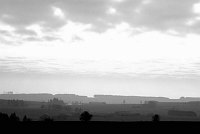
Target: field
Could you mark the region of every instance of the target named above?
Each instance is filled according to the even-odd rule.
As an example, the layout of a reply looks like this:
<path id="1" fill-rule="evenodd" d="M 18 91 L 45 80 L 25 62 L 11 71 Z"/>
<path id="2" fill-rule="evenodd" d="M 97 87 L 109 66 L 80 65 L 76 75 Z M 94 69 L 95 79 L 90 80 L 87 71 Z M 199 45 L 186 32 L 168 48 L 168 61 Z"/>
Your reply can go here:
<path id="1" fill-rule="evenodd" d="M 12 123 L 6 124 L 8 123 L 1 124 L 0 123 L 2 132 L 4 130 L 8 132 L 21 132 L 19 133 L 25 132 L 42 133 L 77 133 L 75 132 L 82 133 L 133 133 L 172 133 L 176 132 L 178 133 L 182 132 L 187 133 L 191 133 L 195 132 L 199 130 L 200 124 L 199 122 L 161 122 L 157 123 L 149 122 L 95 122 L 93 121 L 89 122 L 85 122 L 69 121 L 67 122 L 53 122 L 49 123 L 45 122 L 38 122 L 22 123 L 24 122 L 16 123 Z M 8 129 L 11 128 L 13 129 Z"/>
<path id="2" fill-rule="evenodd" d="M 79 117 L 82 111 L 87 111 L 93 115 L 92 120 L 93 121 L 121 121 L 125 122 L 138 121 L 151 121 L 154 114 L 158 114 L 160 116 L 160 120 L 163 121 L 200 121 L 199 115 L 199 111 L 195 111 L 196 116 L 191 116 L 185 115 L 181 116 L 177 115 L 168 115 L 169 107 L 164 107 L 159 106 L 150 108 L 146 106 L 129 104 L 115 104 L 95 105 L 91 104 L 77 105 L 64 106 L 56 108 L 42 107 L 42 105 L 38 104 L 38 105 L 22 107 L 0 107 L 0 112 L 9 114 L 16 112 L 17 117 L 18 115 L 21 121 L 25 115 L 30 118 L 34 121 L 36 121 L 40 120 L 40 116 L 47 115 L 54 119 L 54 121 L 79 121 Z"/>

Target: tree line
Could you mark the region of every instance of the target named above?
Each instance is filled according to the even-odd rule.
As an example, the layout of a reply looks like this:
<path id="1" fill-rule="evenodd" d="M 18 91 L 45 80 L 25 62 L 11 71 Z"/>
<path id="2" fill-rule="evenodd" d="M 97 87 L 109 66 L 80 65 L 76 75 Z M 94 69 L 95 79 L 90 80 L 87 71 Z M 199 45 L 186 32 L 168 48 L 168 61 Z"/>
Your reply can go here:
<path id="1" fill-rule="evenodd" d="M 10 117 L 8 114 L 4 113 L 1 113 L 0 111 L 0 122 L 20 122 L 20 118 L 17 116 L 15 112 L 10 114 Z M 85 111 L 81 113 L 79 117 L 79 120 L 82 121 L 87 122 L 91 120 L 93 116 L 93 115 L 88 112 L 89 111 Z M 44 114 L 46 115 L 43 115 L 41 116 L 39 121 L 52 122 L 54 121 L 53 118 L 52 118 L 48 115 Z M 159 122 L 160 120 L 160 116 L 157 114 L 156 114 L 152 116 L 152 121 L 155 122 Z M 28 122 L 32 121 L 32 119 L 27 117 L 26 115 L 25 115 L 22 120 L 22 122 Z"/>

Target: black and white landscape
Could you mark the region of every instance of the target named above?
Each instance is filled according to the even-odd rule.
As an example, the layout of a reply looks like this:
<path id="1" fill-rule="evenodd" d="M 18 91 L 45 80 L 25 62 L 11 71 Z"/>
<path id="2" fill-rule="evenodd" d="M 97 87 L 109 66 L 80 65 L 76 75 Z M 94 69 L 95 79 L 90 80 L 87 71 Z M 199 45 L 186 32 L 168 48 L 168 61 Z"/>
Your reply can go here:
<path id="1" fill-rule="evenodd" d="M 85 118 L 80 118 L 82 114 L 92 121 L 121 121 L 125 122 L 140 121 L 199 121 L 200 117 L 199 107 L 200 103 L 200 34 L 200 0 L 0 0 L 0 111 L 2 119 L 15 120 L 22 120 L 26 114 L 26 119 L 34 121 L 44 119 L 52 120 L 73 121 L 85 120 Z"/>

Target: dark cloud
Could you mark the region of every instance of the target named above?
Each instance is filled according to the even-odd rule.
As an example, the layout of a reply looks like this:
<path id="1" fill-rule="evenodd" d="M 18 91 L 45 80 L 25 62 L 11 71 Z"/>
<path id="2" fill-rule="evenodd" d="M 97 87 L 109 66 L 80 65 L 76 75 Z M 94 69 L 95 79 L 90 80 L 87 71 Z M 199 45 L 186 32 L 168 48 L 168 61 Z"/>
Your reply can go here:
<path id="1" fill-rule="evenodd" d="M 121 2 L 116 2 L 112 0 L 41 0 L 0 0 L 0 20 L 10 25 L 15 27 L 19 33 L 23 32 L 28 34 L 32 32 L 24 30 L 29 25 L 37 23 L 42 25 L 44 28 L 48 28 L 53 29 L 59 28 L 65 24 L 67 20 L 71 20 L 76 22 L 80 22 L 86 24 L 92 24 L 93 30 L 100 31 L 104 31 L 113 25 L 124 21 L 128 23 L 134 27 L 140 27 L 152 30 L 161 30 L 159 31 L 174 30 L 180 32 L 199 32 L 195 28 L 199 25 L 198 23 L 194 26 L 190 26 L 186 25 L 186 22 L 199 16 L 193 12 L 193 4 L 200 2 L 199 0 L 149 0 L 149 2 L 146 0 L 125 0 Z M 59 19 L 54 16 L 53 13 L 52 7 L 57 7 L 61 9 L 64 13 L 66 17 L 66 20 Z M 107 12 L 110 7 L 116 9 L 116 14 L 112 15 L 107 13 Z"/>
<path id="2" fill-rule="evenodd" d="M 17 28 L 23 28 L 29 25 L 36 23 L 41 23 L 46 26 L 57 27 L 59 27 L 63 25 L 65 23 L 60 20 L 56 19 L 54 15 L 53 17 L 53 11 L 51 7 L 52 3 L 53 5 L 53 0 L 10 0 L 1 0 L 0 3 L 0 10 L 1 20 L 6 23 L 16 27 Z"/>
<path id="3" fill-rule="evenodd" d="M 7 36 L 11 34 L 6 30 L 0 30 L 0 35 L 7 35 Z"/>
<path id="4" fill-rule="evenodd" d="M 116 18 L 113 17 L 106 14 L 106 12 L 112 4 L 111 1 L 107 0 L 63 0 L 59 2 L 61 3 L 57 3 L 58 7 L 62 7 L 60 8 L 63 9 L 67 17 L 73 21 L 76 21 L 88 24 L 93 24 L 95 30 L 101 30 L 99 31 L 105 30 L 110 26 L 107 24 L 111 22 L 114 23 Z"/>
<path id="5" fill-rule="evenodd" d="M 156 0 L 150 4 L 142 11 L 141 16 L 138 20 L 142 20 L 138 22 L 142 24 L 145 26 L 152 28 L 159 29 L 163 30 L 172 29 L 184 32 L 185 30 L 186 32 L 188 27 L 186 24 L 187 21 L 197 16 L 193 12 L 193 5 L 197 2 L 199 2 L 199 0 L 189 0 L 191 1 L 185 0 L 167 0 L 169 1 L 163 0 Z"/>
<path id="6" fill-rule="evenodd" d="M 38 34 L 32 30 L 23 29 L 19 29 L 14 32 L 21 35 L 37 36 L 36 35 Z"/>

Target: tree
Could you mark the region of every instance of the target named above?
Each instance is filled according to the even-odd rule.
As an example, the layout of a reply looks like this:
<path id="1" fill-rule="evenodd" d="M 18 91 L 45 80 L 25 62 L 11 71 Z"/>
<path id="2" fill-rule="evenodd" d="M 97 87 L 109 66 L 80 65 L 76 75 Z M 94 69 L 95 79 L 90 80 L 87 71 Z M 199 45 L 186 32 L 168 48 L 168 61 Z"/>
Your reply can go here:
<path id="1" fill-rule="evenodd" d="M 154 114 L 156 115 L 152 116 L 152 121 L 155 122 L 159 122 L 160 120 L 160 116 L 158 114 Z"/>
<path id="2" fill-rule="evenodd" d="M 45 114 L 41 116 L 40 119 L 42 121 L 49 122 L 53 122 L 53 119 L 48 115 Z"/>
<path id="3" fill-rule="evenodd" d="M 23 122 L 28 122 L 32 120 L 29 118 L 27 118 L 26 114 L 23 118 Z"/>
<path id="4" fill-rule="evenodd" d="M 92 119 L 93 115 L 92 115 L 87 111 L 83 111 L 85 112 L 81 113 L 80 118 L 81 121 L 90 121 Z"/>
<path id="5" fill-rule="evenodd" d="M 10 115 L 10 121 L 11 121 L 15 122 L 20 121 L 19 117 L 15 115 L 17 114 L 13 113 Z"/>
<path id="6" fill-rule="evenodd" d="M 4 113 L 0 113 L 0 122 L 5 122 L 9 121 L 9 116 L 8 115 Z"/>

